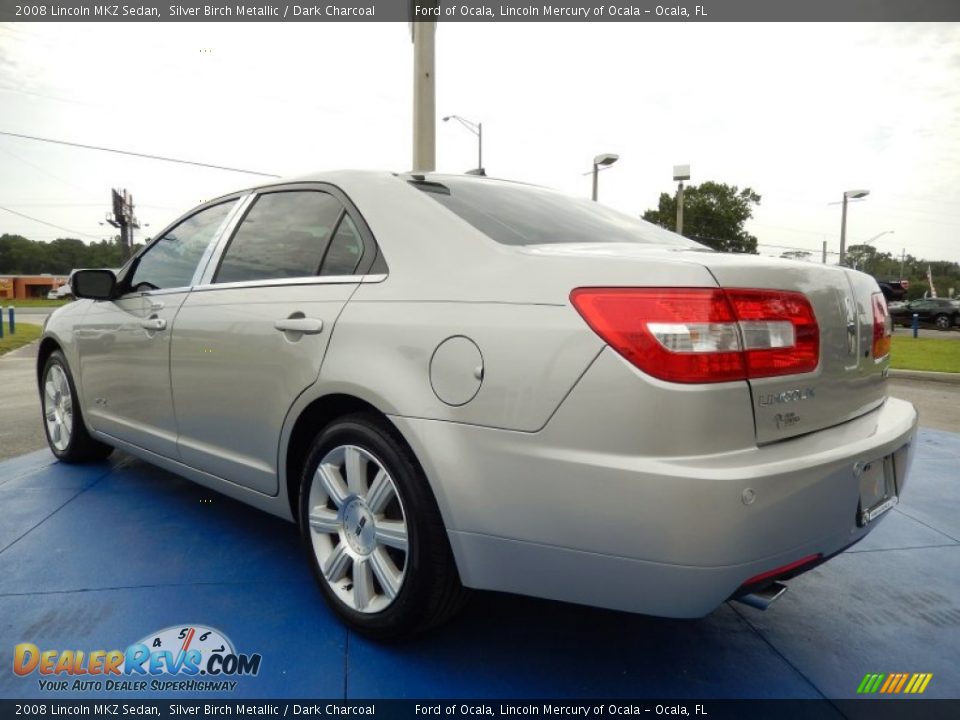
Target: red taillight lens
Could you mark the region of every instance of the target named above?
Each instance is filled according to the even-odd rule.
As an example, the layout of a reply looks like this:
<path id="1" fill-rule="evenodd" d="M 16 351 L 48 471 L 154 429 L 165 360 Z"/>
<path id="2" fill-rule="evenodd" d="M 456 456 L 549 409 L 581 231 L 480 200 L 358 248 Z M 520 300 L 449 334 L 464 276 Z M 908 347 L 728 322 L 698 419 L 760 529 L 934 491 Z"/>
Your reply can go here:
<path id="1" fill-rule="evenodd" d="M 807 372 L 816 368 L 819 357 L 819 330 L 809 301 L 801 293 L 773 290 L 689 288 L 578 288 L 571 293 L 571 302 L 593 330 L 629 361 L 648 374 L 667 381 L 686 383 L 711 383 Z"/>
<path id="2" fill-rule="evenodd" d="M 880 360 L 887 356 L 891 350 L 892 319 L 889 314 L 885 299 L 881 293 L 874 293 L 872 297 L 873 319 L 873 334 L 872 353 L 875 360 Z"/>
<path id="3" fill-rule="evenodd" d="M 816 368 L 819 360 L 819 329 L 811 305 L 804 295 L 796 292 L 761 290 L 727 289 L 725 293 L 732 303 L 741 328 L 747 365 L 747 373 L 750 378 L 758 378 L 809 372 Z"/>

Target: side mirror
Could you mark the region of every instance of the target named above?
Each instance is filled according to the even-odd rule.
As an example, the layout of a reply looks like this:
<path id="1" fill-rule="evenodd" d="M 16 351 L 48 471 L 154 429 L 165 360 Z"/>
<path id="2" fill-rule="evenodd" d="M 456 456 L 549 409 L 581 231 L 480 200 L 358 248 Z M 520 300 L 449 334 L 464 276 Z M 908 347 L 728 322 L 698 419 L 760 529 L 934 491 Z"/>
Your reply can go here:
<path id="1" fill-rule="evenodd" d="M 114 296 L 116 285 L 116 277 L 111 270 L 90 269 L 86 270 L 78 270 L 74 272 L 70 281 L 74 297 L 97 300 L 109 300 Z"/>

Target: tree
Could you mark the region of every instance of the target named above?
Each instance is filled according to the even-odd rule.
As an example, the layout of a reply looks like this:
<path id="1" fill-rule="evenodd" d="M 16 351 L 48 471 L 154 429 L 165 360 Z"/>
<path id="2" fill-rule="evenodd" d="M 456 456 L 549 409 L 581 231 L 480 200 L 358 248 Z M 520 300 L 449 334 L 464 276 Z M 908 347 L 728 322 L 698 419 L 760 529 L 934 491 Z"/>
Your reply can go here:
<path id="1" fill-rule="evenodd" d="M 78 239 L 70 238 L 59 238 L 49 243 L 30 240 L 20 235 L 2 234 L 0 238 L 0 274 L 37 274 L 46 273 L 64 275 L 77 268 L 120 268 L 123 254 L 118 238 L 87 244 Z"/>
<path id="2" fill-rule="evenodd" d="M 684 192 L 684 211 L 683 234 L 718 250 L 730 252 L 757 253 L 757 238 L 744 230 L 744 223 L 752 217 L 753 206 L 760 204 L 761 196 L 748 187 L 741 190 L 736 186 L 710 181 L 687 187 Z M 645 211 L 642 215 L 644 219 L 671 230 L 676 226 L 676 196 L 661 192 L 658 208 Z"/>
<path id="3" fill-rule="evenodd" d="M 884 272 L 894 260 L 889 253 L 882 253 L 870 244 L 853 244 L 846 249 L 846 255 L 844 259 L 844 266 L 852 268 L 878 276 L 885 276 L 889 273 Z"/>

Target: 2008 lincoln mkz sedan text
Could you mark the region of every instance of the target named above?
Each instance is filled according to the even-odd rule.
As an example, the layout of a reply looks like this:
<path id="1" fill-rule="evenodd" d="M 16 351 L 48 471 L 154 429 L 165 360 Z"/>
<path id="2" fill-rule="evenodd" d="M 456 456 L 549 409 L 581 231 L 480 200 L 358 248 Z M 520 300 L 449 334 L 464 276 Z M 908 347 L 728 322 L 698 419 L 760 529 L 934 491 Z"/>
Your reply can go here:
<path id="1" fill-rule="evenodd" d="M 891 325 L 884 298 L 872 277 L 843 268 L 713 252 L 692 241 L 604 206 L 537 187 L 476 177 L 365 172 L 333 172 L 227 195 L 198 207 L 165 230 L 118 272 L 82 269 L 72 276 L 75 301 L 50 316 L 39 350 L 38 376 L 49 447 L 64 462 L 101 458 L 117 447 L 234 498 L 298 523 L 310 562 L 329 606 L 352 627 L 378 638 L 398 637 L 441 623 L 460 606 L 467 588 L 491 589 L 670 617 L 701 617 L 732 596 L 763 606 L 783 591 L 779 581 L 803 572 L 863 538 L 904 490 L 918 421 L 912 404 L 886 396 Z"/>

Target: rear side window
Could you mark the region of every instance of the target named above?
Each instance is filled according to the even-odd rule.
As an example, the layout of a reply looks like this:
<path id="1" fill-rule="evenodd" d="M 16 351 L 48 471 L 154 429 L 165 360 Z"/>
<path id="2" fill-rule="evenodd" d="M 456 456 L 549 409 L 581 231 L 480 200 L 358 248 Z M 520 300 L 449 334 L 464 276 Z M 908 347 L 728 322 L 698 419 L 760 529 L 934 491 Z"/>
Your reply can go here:
<path id="1" fill-rule="evenodd" d="M 363 255 L 363 243 L 359 232 L 354 223 L 348 215 L 344 216 L 329 246 L 321 268 L 321 275 L 327 276 L 346 275 L 353 275 Z"/>
<path id="2" fill-rule="evenodd" d="M 318 191 L 283 191 L 261 195 L 255 202 L 240 225 L 226 250 L 213 282 L 221 283 L 290 278 L 317 275 L 331 236 L 343 212 L 343 205 L 331 195 Z"/>
<path id="3" fill-rule="evenodd" d="M 548 189 L 498 181 L 435 176 L 433 182 L 410 182 L 439 203 L 497 242 L 508 245 L 527 245 L 565 243 L 598 243 L 621 242 L 703 248 L 700 244 L 635 217 L 624 214 L 593 201 L 565 195 Z"/>

